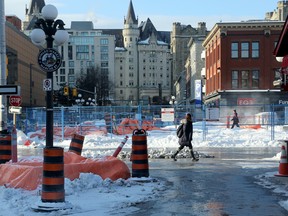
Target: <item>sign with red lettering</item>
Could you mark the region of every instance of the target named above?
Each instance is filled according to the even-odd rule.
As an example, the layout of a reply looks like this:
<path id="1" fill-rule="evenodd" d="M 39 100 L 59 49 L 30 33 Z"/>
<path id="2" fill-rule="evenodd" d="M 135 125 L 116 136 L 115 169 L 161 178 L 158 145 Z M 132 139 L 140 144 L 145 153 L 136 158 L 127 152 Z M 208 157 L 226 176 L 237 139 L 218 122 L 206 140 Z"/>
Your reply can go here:
<path id="1" fill-rule="evenodd" d="M 174 108 L 161 108 L 161 120 L 164 122 L 174 122 Z"/>
<path id="2" fill-rule="evenodd" d="M 11 106 L 20 106 L 22 101 L 22 100 L 21 96 L 10 96 L 9 98 L 9 102 Z"/>
<path id="3" fill-rule="evenodd" d="M 255 103 L 256 99 L 254 98 L 238 98 L 237 103 L 237 105 L 251 105 Z"/>

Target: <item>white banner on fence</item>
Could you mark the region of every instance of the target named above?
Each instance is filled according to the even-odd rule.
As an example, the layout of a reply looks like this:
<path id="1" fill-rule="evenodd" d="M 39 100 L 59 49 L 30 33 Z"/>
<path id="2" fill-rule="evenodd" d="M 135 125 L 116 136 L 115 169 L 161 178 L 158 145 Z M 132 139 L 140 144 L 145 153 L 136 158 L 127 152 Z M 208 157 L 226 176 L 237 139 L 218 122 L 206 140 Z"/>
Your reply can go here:
<path id="1" fill-rule="evenodd" d="M 161 108 L 161 120 L 164 122 L 174 122 L 174 108 Z"/>

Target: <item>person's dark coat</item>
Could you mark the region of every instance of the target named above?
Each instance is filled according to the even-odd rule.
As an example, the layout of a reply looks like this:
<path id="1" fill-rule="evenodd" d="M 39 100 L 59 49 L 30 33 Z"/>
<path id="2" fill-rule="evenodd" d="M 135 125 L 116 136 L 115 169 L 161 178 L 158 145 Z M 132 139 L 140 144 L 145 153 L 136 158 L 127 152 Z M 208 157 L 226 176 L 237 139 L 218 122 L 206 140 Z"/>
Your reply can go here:
<path id="1" fill-rule="evenodd" d="M 181 146 L 192 146 L 191 142 L 193 138 L 193 126 L 192 121 L 188 121 L 184 120 L 183 125 L 183 132 L 184 132 L 181 138 L 179 138 L 179 141 L 178 141 Z"/>
<path id="2" fill-rule="evenodd" d="M 238 124 L 239 123 L 239 119 L 237 115 L 234 115 L 232 119 L 233 123 L 234 124 Z"/>

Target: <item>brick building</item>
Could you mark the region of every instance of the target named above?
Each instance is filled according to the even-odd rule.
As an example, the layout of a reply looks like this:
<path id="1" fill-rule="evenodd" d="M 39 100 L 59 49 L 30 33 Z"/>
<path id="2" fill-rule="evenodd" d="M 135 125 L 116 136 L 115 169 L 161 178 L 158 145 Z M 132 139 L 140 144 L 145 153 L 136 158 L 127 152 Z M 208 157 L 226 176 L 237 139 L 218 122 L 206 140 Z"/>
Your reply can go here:
<path id="1" fill-rule="evenodd" d="M 288 94 L 273 86 L 273 81 L 279 78 L 279 71 L 281 64 L 276 59 L 273 52 L 278 40 L 284 21 L 244 21 L 246 22 L 224 23 L 216 23 L 212 30 L 203 43 L 205 50 L 206 68 L 205 78 L 206 92 L 204 98 L 206 104 L 214 107 L 225 106 L 232 106 L 232 107 L 244 105 L 267 104 L 278 104 L 288 100 Z"/>

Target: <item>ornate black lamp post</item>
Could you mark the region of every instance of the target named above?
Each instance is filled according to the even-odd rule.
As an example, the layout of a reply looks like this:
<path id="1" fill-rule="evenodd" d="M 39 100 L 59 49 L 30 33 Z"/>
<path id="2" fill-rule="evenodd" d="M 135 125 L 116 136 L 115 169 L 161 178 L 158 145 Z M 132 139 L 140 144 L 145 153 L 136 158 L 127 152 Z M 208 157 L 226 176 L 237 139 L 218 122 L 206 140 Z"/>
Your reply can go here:
<path id="1" fill-rule="evenodd" d="M 42 188 L 41 199 L 42 203 L 34 208 L 38 210 L 44 210 L 50 211 L 69 208 L 65 202 L 64 177 L 64 166 L 63 147 L 53 147 L 53 72 L 57 70 L 61 65 L 62 59 L 57 50 L 53 49 L 53 41 L 57 45 L 61 45 L 67 41 L 69 37 L 68 33 L 64 29 L 64 22 L 60 19 L 55 20 L 58 14 L 57 8 L 52 5 L 47 5 L 43 7 L 41 12 L 43 17 L 38 19 L 35 23 L 35 27 L 30 36 L 33 43 L 37 45 L 43 45 L 46 40 L 47 48 L 40 51 L 38 57 L 39 66 L 47 73 L 47 79 L 44 80 L 43 87 L 46 92 L 46 146 L 43 153 L 44 157 L 43 164 L 43 169 Z M 62 204 L 52 208 L 50 204 L 43 204 L 45 203 L 62 203 Z"/>

